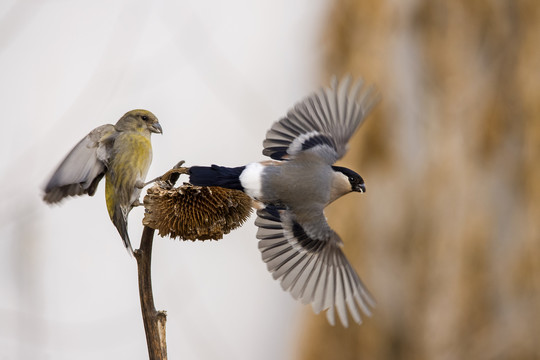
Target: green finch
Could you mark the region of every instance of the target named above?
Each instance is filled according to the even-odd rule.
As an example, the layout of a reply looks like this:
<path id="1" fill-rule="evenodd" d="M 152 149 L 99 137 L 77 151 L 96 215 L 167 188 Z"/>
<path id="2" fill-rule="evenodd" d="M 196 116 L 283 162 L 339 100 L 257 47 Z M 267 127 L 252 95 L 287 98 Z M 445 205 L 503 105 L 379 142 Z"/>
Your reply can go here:
<path id="1" fill-rule="evenodd" d="M 93 130 L 74 147 L 54 172 L 44 189 L 44 201 L 48 203 L 57 203 L 65 197 L 87 194 L 93 196 L 101 179 L 105 176 L 106 180 L 105 189 L 106 203 L 110 218 L 120 234 L 129 254 L 133 253 L 127 229 L 127 221 L 128 215 L 132 208 L 140 204 L 139 197 L 142 188 L 152 159 L 152 150 L 150 137 L 152 133 L 162 133 L 162 128 L 154 114 L 146 110 L 137 109 L 127 112 L 115 125 L 105 124 Z"/>

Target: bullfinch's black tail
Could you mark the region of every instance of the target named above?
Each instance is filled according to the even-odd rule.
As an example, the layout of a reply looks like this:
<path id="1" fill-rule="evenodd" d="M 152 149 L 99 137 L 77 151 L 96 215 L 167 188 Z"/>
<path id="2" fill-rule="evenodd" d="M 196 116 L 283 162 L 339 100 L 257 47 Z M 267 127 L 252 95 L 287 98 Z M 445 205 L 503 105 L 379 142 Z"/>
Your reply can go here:
<path id="1" fill-rule="evenodd" d="M 234 189 L 243 191 L 244 189 L 241 184 L 239 177 L 244 170 L 246 166 L 231 168 L 215 165 L 209 167 L 197 166 L 193 166 L 189 168 L 190 184 L 198 186 L 217 186 L 225 188 Z"/>

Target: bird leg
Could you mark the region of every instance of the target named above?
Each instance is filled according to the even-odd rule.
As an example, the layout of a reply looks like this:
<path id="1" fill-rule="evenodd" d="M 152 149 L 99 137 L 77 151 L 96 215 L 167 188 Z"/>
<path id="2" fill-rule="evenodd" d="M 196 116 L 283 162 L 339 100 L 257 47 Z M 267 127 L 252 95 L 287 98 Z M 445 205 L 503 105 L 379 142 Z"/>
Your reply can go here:
<path id="1" fill-rule="evenodd" d="M 143 204 L 143 202 L 142 204 L 138 198 L 137 200 L 136 200 L 131 204 L 132 208 L 135 207 L 142 206 Z"/>
<path id="2" fill-rule="evenodd" d="M 186 161 L 182 160 L 176 164 L 173 168 L 161 176 L 155 178 L 149 181 L 144 184 L 145 186 L 154 182 L 159 181 L 165 182 L 169 186 L 172 188 L 178 179 L 181 174 L 188 174 L 190 169 L 182 166 Z"/>
<path id="3" fill-rule="evenodd" d="M 134 187 L 140 189 L 144 188 L 148 183 L 144 183 L 143 181 L 139 180 L 138 179 L 135 183 Z"/>
<path id="4" fill-rule="evenodd" d="M 181 174 L 188 174 L 190 169 L 181 166 L 186 162 L 182 160 L 176 164 L 173 168 L 161 176 L 155 178 L 145 183 L 139 180 L 135 183 L 135 187 L 141 189 L 150 184 L 155 182 L 159 182 L 159 187 L 171 190 Z M 130 205 L 133 207 L 144 205 L 138 198 Z"/>
<path id="5" fill-rule="evenodd" d="M 138 189 L 142 189 L 146 184 L 142 181 L 141 180 L 137 180 L 134 186 L 134 187 Z M 135 207 L 143 205 L 144 204 L 140 202 L 139 199 L 134 200 L 131 205 L 132 208 Z"/>

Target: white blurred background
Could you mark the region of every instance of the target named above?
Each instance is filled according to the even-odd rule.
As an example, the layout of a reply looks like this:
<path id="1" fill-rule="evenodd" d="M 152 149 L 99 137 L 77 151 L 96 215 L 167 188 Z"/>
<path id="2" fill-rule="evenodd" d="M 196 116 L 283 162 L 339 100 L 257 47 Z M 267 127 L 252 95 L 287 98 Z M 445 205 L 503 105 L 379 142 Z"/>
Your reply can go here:
<path id="1" fill-rule="evenodd" d="M 153 136 L 154 160 L 147 178 L 160 175 L 181 159 L 189 165 L 218 164 L 236 166 L 262 159 L 262 140 L 271 123 L 284 115 L 290 106 L 319 86 L 321 52 L 318 47 L 326 0 L 206 1 L 87 1 L 3 0 L 0 4 L 0 68 L 3 135 L 0 164 L 0 359 L 146 359 L 147 351 L 139 304 L 135 260 L 128 256 L 117 233 L 107 215 L 102 183 L 94 197 L 71 198 L 52 208 L 41 201 L 41 187 L 65 155 L 90 130 L 105 123 L 115 123 L 126 111 L 136 108 L 150 109 L 159 118 L 165 133 Z M 311 310 L 296 303 L 267 272 L 257 249 L 253 216 L 244 226 L 218 242 L 181 242 L 159 237 L 154 241 L 153 278 L 156 307 L 168 311 L 167 334 L 169 359 L 293 359 L 301 318 Z M 143 209 L 138 207 L 131 212 L 129 230 L 134 247 L 138 247 Z"/>

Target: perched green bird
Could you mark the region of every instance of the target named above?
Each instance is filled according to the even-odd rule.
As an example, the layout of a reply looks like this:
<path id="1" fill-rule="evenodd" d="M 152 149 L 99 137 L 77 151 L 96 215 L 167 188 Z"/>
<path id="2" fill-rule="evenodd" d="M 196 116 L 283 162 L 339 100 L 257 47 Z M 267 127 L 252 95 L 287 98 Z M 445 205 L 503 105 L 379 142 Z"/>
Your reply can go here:
<path id="1" fill-rule="evenodd" d="M 86 194 L 93 196 L 101 179 L 106 176 L 105 192 L 107 208 L 111 220 L 120 234 L 129 254 L 133 253 L 127 229 L 127 221 L 128 215 L 132 208 L 140 204 L 139 199 L 141 190 L 144 186 L 146 175 L 152 160 L 151 133 L 162 133 L 162 128 L 154 114 L 146 110 L 137 109 L 127 112 L 115 125 L 107 124 L 94 129 L 75 146 L 58 167 L 51 177 L 44 189 L 44 201 L 48 203 L 56 203 L 68 196 L 74 196 Z"/>

